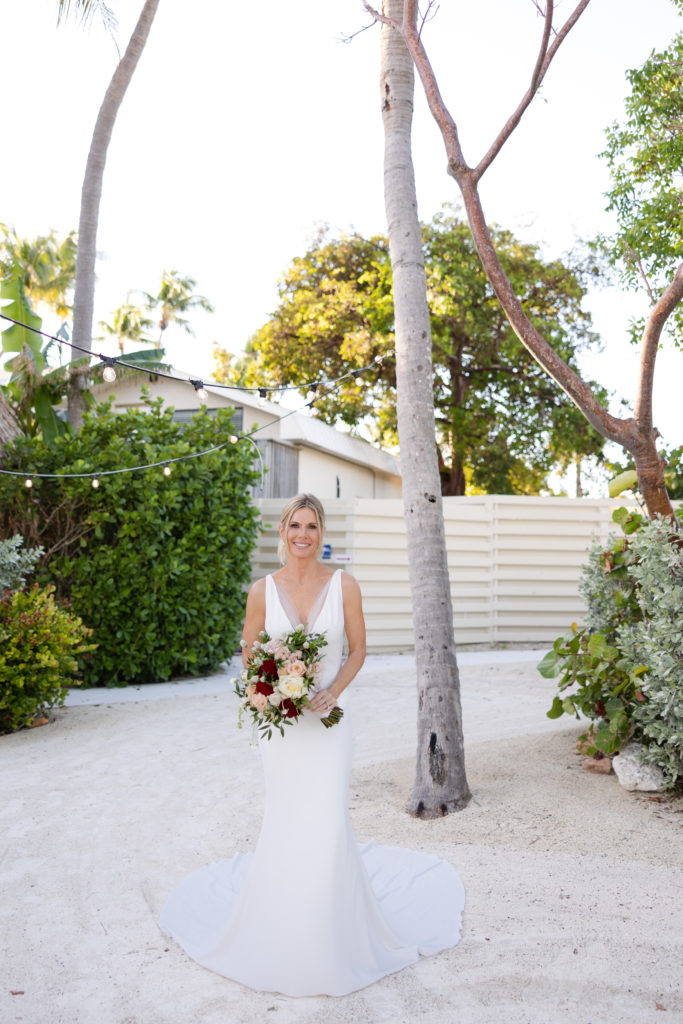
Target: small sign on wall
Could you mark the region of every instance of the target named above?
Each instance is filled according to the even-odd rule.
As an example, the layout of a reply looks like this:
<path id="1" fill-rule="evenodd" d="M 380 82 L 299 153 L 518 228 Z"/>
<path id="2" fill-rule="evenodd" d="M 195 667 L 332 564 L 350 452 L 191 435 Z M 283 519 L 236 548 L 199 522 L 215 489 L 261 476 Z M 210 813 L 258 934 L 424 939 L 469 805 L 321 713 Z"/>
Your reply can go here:
<path id="1" fill-rule="evenodd" d="M 349 554 L 335 554 L 333 561 L 337 563 L 347 564 L 352 562 L 352 556 Z"/>
<path id="2" fill-rule="evenodd" d="M 330 560 L 332 552 L 332 545 L 329 543 L 324 543 L 322 549 L 321 560 Z"/>

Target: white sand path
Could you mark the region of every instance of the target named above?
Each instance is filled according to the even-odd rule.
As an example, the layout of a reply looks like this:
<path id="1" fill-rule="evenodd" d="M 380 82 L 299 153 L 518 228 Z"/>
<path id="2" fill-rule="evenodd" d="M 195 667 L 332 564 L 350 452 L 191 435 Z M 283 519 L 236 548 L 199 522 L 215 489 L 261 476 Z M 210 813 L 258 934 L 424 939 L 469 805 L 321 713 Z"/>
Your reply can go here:
<path id="1" fill-rule="evenodd" d="M 0 1019 L 4 1024 L 354 1024 L 555 1024 L 635 1024 L 683 1022 L 683 815 L 680 804 L 625 793 L 613 777 L 594 777 L 582 769 L 574 745 L 581 726 L 544 717 L 554 686 L 535 672 L 539 651 L 504 651 L 460 654 L 468 777 L 475 797 L 466 811 L 432 822 L 415 821 L 403 809 L 411 787 L 415 738 L 415 674 L 410 656 L 371 657 L 354 685 L 355 752 L 350 811 L 357 838 L 427 850 L 451 861 L 463 876 L 468 898 L 460 946 L 346 997 L 293 999 L 249 990 L 198 967 L 160 934 L 154 921 L 168 890 L 191 869 L 255 845 L 263 809 L 259 754 L 249 747 L 249 729 L 237 732 L 229 672 L 206 679 L 121 690 L 74 691 L 49 726 L 0 738 L 1 932 L 3 953 Z"/>

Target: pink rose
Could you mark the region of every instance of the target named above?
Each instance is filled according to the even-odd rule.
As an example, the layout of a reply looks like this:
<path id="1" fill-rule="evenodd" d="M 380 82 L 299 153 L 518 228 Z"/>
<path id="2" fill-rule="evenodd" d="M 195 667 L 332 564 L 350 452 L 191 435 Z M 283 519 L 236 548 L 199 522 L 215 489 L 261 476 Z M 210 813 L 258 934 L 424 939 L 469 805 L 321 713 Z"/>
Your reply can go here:
<path id="1" fill-rule="evenodd" d="M 250 698 L 250 702 L 251 706 L 260 711 L 263 711 L 269 704 L 268 697 L 262 693 L 254 693 Z"/>
<path id="2" fill-rule="evenodd" d="M 286 670 L 286 674 L 301 676 L 305 675 L 306 671 L 306 666 L 304 662 L 296 658 L 292 657 L 288 661 L 285 666 Z"/>
<path id="3" fill-rule="evenodd" d="M 282 657 L 281 653 L 283 645 L 280 639 L 275 638 L 268 641 L 263 648 L 266 653 L 271 654 L 274 658 L 278 659 Z"/>

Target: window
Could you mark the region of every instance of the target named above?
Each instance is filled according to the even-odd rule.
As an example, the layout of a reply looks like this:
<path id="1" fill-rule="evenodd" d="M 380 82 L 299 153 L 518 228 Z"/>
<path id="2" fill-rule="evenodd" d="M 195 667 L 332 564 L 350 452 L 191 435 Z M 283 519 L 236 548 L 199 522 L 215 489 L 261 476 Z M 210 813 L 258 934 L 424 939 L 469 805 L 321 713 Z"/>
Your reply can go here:
<path id="1" fill-rule="evenodd" d="M 172 419 L 177 422 L 184 423 L 191 422 L 192 418 L 199 410 L 196 408 L 192 409 L 174 409 Z M 241 431 L 243 423 L 243 408 L 235 408 L 233 411 L 232 420 L 233 428 L 237 431 Z M 208 415 L 214 417 L 217 413 L 218 409 L 214 407 L 205 409 Z"/>
<path id="2" fill-rule="evenodd" d="M 253 498 L 288 498 L 298 494 L 298 449 L 270 440 L 256 442 L 261 452 L 265 471 L 263 480 L 256 483 L 253 488 Z"/>

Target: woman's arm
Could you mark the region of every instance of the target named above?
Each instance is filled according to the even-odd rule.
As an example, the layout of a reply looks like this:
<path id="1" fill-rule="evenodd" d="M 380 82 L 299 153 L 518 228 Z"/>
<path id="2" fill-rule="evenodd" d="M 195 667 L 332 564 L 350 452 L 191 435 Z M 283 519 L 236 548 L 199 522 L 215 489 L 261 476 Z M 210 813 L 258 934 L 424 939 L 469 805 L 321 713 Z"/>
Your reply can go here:
<path id="1" fill-rule="evenodd" d="M 266 601 L 265 596 L 266 584 L 265 577 L 254 583 L 250 589 L 247 600 L 244 626 L 242 637 L 242 660 L 245 667 L 252 650 L 253 644 L 265 627 Z"/>
<path id="2" fill-rule="evenodd" d="M 322 712 L 326 710 L 326 702 L 335 701 L 357 674 L 364 662 L 366 651 L 366 634 L 360 587 L 355 579 L 344 571 L 342 577 L 342 589 L 345 629 L 348 642 L 348 655 L 334 680 L 327 689 L 322 690 L 311 699 L 312 710 Z"/>

